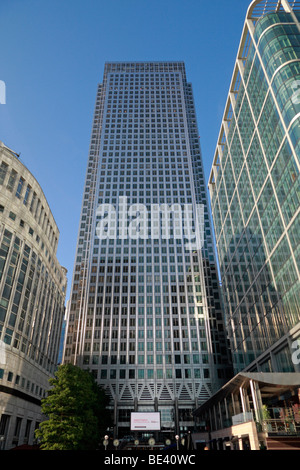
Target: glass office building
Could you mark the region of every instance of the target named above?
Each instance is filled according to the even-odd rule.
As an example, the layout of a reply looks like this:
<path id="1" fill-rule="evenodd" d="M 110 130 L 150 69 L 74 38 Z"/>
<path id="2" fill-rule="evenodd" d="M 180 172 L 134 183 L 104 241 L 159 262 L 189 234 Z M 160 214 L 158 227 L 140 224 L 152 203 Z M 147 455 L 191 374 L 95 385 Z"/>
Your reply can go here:
<path id="1" fill-rule="evenodd" d="M 160 411 L 162 430 L 179 431 L 193 427 L 192 410 L 211 395 L 228 376 L 228 352 L 224 330 L 218 279 L 192 90 L 186 79 L 185 67 L 182 62 L 106 63 L 103 81 L 98 88 L 89 155 L 71 294 L 68 311 L 63 363 L 72 363 L 91 370 L 110 397 L 114 412 L 115 434 L 129 433 L 131 411 Z M 201 246 L 187 246 L 185 237 L 176 236 L 180 227 L 180 208 L 187 205 L 191 213 L 191 227 L 195 231 L 198 220 L 203 236 Z M 153 209 L 162 209 L 171 208 L 172 225 L 168 234 L 160 230 L 160 217 Z M 100 230 L 110 209 L 112 216 L 104 231 Z M 193 218 L 195 206 L 202 208 L 200 220 Z M 127 220 L 132 232 L 128 235 L 126 226 L 119 223 Z M 139 213 L 139 224 L 132 216 Z"/>
<path id="2" fill-rule="evenodd" d="M 224 292 L 224 300 L 235 373 L 244 369 L 269 372 L 280 371 L 295 371 L 299 365 L 292 360 L 293 348 L 300 334 L 300 281 L 299 272 L 300 250 L 300 217 L 299 213 L 300 199 L 299 179 L 300 127 L 300 1 L 258 1 L 252 2 L 248 10 L 220 132 L 209 183 L 217 247 Z"/>

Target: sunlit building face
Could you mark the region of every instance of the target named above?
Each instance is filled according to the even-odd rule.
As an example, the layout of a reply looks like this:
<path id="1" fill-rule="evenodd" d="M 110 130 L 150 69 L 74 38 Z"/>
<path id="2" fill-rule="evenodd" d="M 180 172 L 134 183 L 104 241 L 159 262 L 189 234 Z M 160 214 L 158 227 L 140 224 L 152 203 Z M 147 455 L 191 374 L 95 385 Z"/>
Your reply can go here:
<path id="1" fill-rule="evenodd" d="M 300 203 L 299 180 L 300 130 L 300 15 L 294 2 L 279 2 L 276 9 L 273 2 L 255 1 L 249 9 L 228 98 L 209 184 L 216 237 L 234 367 L 237 372 L 247 367 L 252 370 L 288 372 L 295 370 L 290 343 L 299 336 L 300 301 L 299 254 L 300 227 L 299 214 Z"/>
<path id="2" fill-rule="evenodd" d="M 102 84 L 98 88 L 83 201 L 65 345 L 64 360 L 92 370 L 99 383 L 104 386 L 111 399 L 119 432 L 128 432 L 131 411 L 161 411 L 162 428 L 169 429 L 193 427 L 192 409 L 210 396 L 227 377 L 228 361 L 216 265 L 192 90 L 191 85 L 186 81 L 185 66 L 180 62 L 142 62 L 138 63 L 106 63 Z M 200 243 L 194 243 L 198 232 Z"/>

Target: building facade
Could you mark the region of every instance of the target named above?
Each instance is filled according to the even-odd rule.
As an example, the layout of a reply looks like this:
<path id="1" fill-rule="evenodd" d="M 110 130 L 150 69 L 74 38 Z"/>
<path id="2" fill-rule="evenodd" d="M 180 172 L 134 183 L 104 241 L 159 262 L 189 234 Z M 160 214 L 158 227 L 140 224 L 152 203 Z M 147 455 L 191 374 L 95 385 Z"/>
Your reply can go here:
<path id="1" fill-rule="evenodd" d="M 294 352 L 299 349 L 300 327 L 300 279 L 299 275 L 300 235 L 300 201 L 299 182 L 300 126 L 300 1 L 257 1 L 252 2 L 248 10 L 223 119 L 209 183 L 213 217 L 224 293 L 224 300 L 235 374 L 242 370 L 269 372 L 291 372 L 299 370 L 299 362 Z"/>
<path id="2" fill-rule="evenodd" d="M 212 234 L 201 157 L 192 88 L 186 79 L 185 67 L 182 62 L 106 63 L 102 83 L 98 87 L 81 216 L 68 316 L 63 361 L 90 369 L 109 395 L 114 413 L 115 435 L 129 434 L 130 430 L 130 412 L 135 411 L 160 411 L 162 429 L 172 432 L 183 430 L 193 426 L 192 410 L 211 395 L 225 379 L 229 365 Z M 202 235 L 202 244 L 185 244 L 190 241 L 187 224 L 195 234 L 198 228 Z M 161 230 L 161 212 L 170 209 L 170 225 Z M 179 234 L 183 215 L 192 222 L 185 224 L 185 237 Z M 180 211 L 185 204 L 189 215 Z M 200 218 L 193 217 L 199 208 Z"/>
<path id="3" fill-rule="evenodd" d="M 37 181 L 13 151 L 0 142 L 0 443 L 1 449 L 9 449 L 16 446 L 26 444 L 32 445 L 34 441 L 34 432 L 43 418 L 41 411 L 41 401 L 49 387 L 49 378 L 53 376 L 56 368 L 66 292 L 66 270 L 59 265 L 56 256 L 59 234 L 58 229 L 44 194 Z"/>

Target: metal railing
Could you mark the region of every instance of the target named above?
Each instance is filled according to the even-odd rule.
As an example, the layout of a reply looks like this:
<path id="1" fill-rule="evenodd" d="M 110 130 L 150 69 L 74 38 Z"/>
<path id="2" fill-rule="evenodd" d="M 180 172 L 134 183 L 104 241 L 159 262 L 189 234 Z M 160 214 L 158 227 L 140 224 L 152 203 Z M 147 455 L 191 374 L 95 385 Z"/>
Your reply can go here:
<path id="1" fill-rule="evenodd" d="M 270 434 L 283 435 L 300 435 L 300 424 L 292 420 L 291 421 L 287 420 L 277 419 L 267 419 L 262 422 L 262 431 L 270 435 Z"/>

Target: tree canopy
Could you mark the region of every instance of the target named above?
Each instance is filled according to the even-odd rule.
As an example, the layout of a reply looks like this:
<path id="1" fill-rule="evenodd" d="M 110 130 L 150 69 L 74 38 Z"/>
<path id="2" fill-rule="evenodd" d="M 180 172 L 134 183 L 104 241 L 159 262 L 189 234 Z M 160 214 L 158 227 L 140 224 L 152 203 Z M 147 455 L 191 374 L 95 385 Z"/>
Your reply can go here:
<path id="1" fill-rule="evenodd" d="M 95 450 L 106 431 L 107 427 L 111 425 L 110 416 L 107 407 L 109 400 L 104 391 L 96 382 L 91 373 L 71 364 L 67 364 L 59 366 L 54 378 L 49 381 L 52 386 L 48 392 L 48 396 L 42 400 L 42 412 L 48 419 L 42 422 L 39 428 L 36 432 L 36 436 L 40 441 L 40 447 L 44 450 Z"/>

